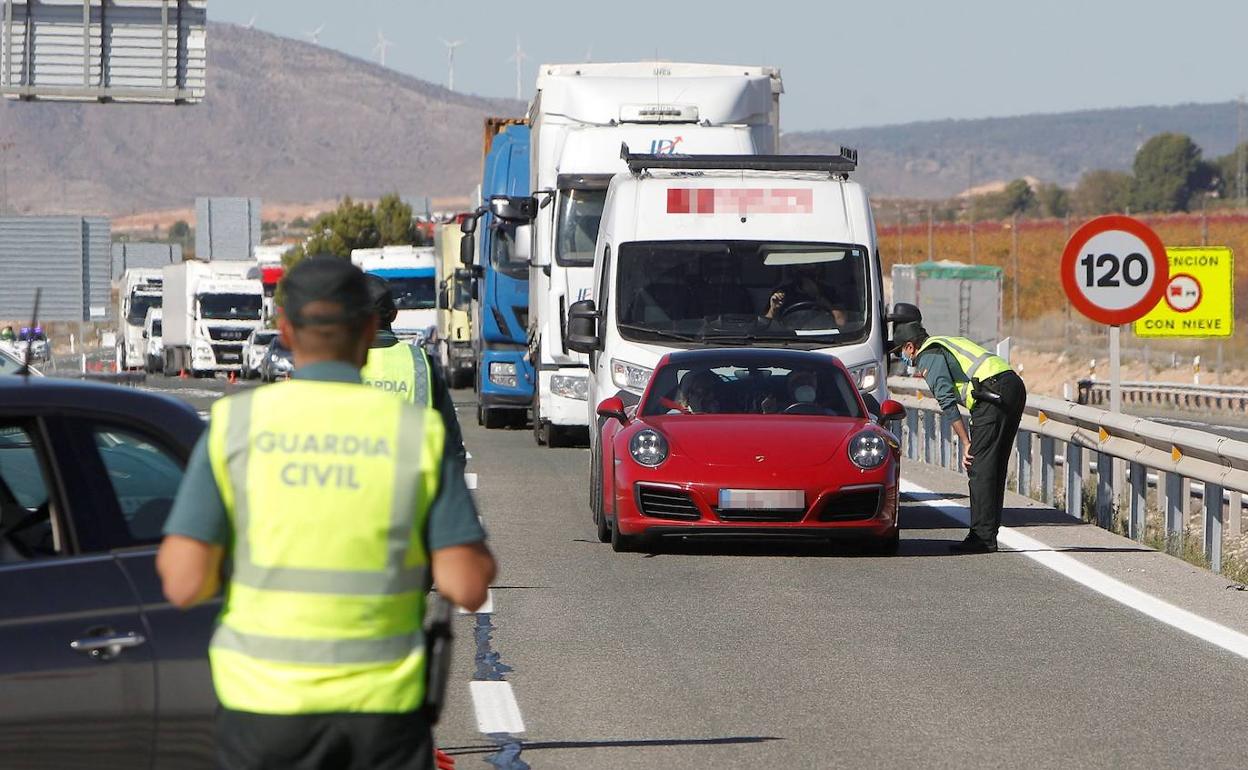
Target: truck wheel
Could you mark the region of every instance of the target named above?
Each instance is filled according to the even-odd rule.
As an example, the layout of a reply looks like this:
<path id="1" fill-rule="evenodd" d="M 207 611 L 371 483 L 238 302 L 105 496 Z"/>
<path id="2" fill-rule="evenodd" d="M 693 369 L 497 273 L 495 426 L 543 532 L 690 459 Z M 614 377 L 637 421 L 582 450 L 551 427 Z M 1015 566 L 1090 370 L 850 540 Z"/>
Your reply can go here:
<path id="1" fill-rule="evenodd" d="M 506 415 L 504 410 L 488 408 L 479 406 L 479 423 L 487 429 L 492 430 L 505 427 L 507 422 Z"/>

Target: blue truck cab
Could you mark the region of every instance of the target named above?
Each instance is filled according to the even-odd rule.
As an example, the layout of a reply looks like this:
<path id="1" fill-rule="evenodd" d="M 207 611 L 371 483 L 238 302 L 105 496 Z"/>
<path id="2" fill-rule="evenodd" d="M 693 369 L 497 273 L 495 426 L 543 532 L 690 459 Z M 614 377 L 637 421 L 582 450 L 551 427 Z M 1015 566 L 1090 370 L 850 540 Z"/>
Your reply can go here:
<path id="1" fill-rule="evenodd" d="M 536 378 L 528 353 L 528 228 L 501 222 L 487 212 L 480 219 L 477 262 L 479 278 L 474 306 L 473 341 L 477 364 L 478 422 L 489 429 L 525 420 L 531 406 Z M 506 125 L 495 137 L 485 158 L 481 193 L 484 201 L 494 195 L 530 195 L 529 158 L 529 129 L 527 125 Z M 517 249 L 517 231 L 522 242 Z"/>

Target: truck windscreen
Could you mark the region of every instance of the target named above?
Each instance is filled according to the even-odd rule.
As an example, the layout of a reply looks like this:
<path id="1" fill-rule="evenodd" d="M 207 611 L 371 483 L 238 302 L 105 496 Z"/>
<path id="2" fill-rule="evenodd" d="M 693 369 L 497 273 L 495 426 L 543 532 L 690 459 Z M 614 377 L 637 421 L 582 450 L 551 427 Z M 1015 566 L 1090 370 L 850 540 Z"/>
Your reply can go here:
<path id="1" fill-rule="evenodd" d="M 202 294 L 198 296 L 201 316 L 206 319 L 221 320 L 260 320 L 263 298 L 260 294 L 223 294 Z"/>
<path id="2" fill-rule="evenodd" d="M 152 308 L 160 308 L 162 297 L 158 294 L 153 295 L 137 294 L 131 295 L 129 311 L 127 315 L 127 322 L 133 326 L 140 326 L 145 322 L 147 311 Z"/>
<path id="3" fill-rule="evenodd" d="M 560 191 L 555 254 L 556 262 L 563 266 L 593 266 L 595 246 L 607 192 L 605 188 L 591 189 L 568 189 Z"/>
<path id="4" fill-rule="evenodd" d="M 436 305 L 436 290 L 434 277 L 387 277 L 386 279 L 398 310 L 433 309 Z"/>
<path id="5" fill-rule="evenodd" d="M 491 263 L 499 272 L 513 279 L 527 280 L 528 274 L 528 261 L 515 259 L 516 250 L 515 245 L 516 226 L 508 223 L 495 221 L 491 226 L 491 232 L 492 236 L 490 250 Z M 592 264 L 592 251 L 589 262 Z"/>
<path id="6" fill-rule="evenodd" d="M 843 344 L 864 339 L 869 330 L 868 269 L 867 250 L 857 245 L 743 241 L 670 241 L 624 243 L 618 253 L 616 315 L 622 337 L 636 341 L 654 341 L 676 337 L 696 341 L 748 342 L 789 340 L 814 346 Z"/>

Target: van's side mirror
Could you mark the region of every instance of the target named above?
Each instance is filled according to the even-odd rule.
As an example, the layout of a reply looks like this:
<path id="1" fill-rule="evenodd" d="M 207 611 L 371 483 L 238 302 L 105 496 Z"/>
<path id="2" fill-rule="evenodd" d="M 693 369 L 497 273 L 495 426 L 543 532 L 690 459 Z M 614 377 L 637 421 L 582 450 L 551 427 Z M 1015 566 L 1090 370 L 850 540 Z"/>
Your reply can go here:
<path id="1" fill-rule="evenodd" d="M 142 333 L 142 337 L 143 339 L 147 339 L 149 338 L 149 334 L 145 329 Z"/>
<path id="2" fill-rule="evenodd" d="M 572 304 L 568 310 L 567 333 L 566 343 L 568 348 L 577 352 L 588 354 L 602 348 L 602 341 L 598 327 L 600 315 L 597 311 L 593 300 L 582 300 Z"/>
<path id="3" fill-rule="evenodd" d="M 597 408 L 597 415 L 604 418 L 617 420 L 623 425 L 627 425 L 629 421 L 622 400 L 617 396 L 612 396 L 602 401 Z"/>
<path id="4" fill-rule="evenodd" d="M 466 232 L 462 234 L 460 242 L 460 263 L 466 266 L 472 266 L 475 262 L 475 239 L 472 232 Z"/>
<path id="5" fill-rule="evenodd" d="M 884 402 L 880 405 L 879 424 L 886 426 L 900 421 L 906 417 L 906 410 L 904 406 L 895 400 L 889 399 Z"/>
<path id="6" fill-rule="evenodd" d="M 489 201 L 490 211 L 496 219 L 516 223 L 527 223 L 535 219 L 538 208 L 536 199 L 532 196 L 499 196 L 491 196 Z"/>
<path id="7" fill-rule="evenodd" d="M 442 289 L 438 292 L 436 307 L 439 310 L 445 310 L 450 308 L 450 290 L 448 284 L 444 283 Z"/>

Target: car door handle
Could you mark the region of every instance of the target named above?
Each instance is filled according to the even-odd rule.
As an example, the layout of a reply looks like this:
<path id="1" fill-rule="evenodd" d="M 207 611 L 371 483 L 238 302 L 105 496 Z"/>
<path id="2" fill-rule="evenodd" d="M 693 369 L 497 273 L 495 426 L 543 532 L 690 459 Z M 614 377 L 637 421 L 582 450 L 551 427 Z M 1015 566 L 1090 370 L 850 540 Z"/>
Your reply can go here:
<path id="1" fill-rule="evenodd" d="M 134 648 L 145 644 L 146 638 L 142 635 L 135 632 L 130 632 L 119 634 L 109 631 L 93 635 L 71 641 L 70 645 L 71 649 L 88 654 L 93 658 L 100 660 L 109 660 L 116 657 L 125 649 Z"/>

